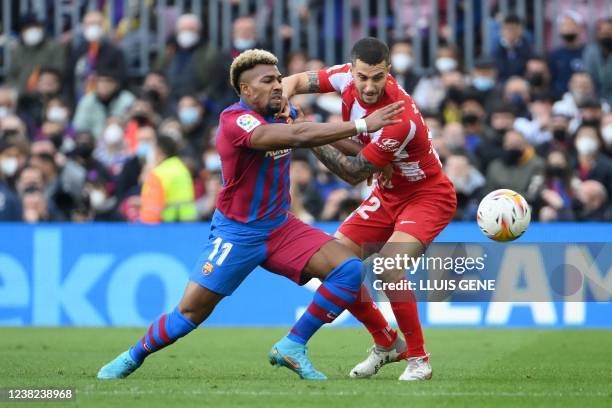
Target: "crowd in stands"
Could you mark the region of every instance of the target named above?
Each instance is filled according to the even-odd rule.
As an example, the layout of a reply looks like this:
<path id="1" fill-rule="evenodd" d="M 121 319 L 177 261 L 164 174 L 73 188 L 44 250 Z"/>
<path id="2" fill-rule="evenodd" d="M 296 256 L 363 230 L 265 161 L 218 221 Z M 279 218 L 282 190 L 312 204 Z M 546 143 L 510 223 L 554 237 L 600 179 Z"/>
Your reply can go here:
<path id="1" fill-rule="evenodd" d="M 99 11 L 86 12 L 76 41 L 63 42 L 46 32 L 43 22 L 32 15 L 24 15 L 19 22 L 19 38 L 11 51 L 10 66 L 0 86 L 0 221 L 98 221 L 163 222 L 209 220 L 215 208 L 215 197 L 222 186 L 221 163 L 214 144 L 219 112 L 238 99 L 227 81 L 230 60 L 245 49 L 270 46 L 257 40 L 256 19 L 244 15 L 233 22 L 231 51 L 224 53 L 206 41 L 201 18 L 192 14 L 179 15 L 165 49 L 157 55 L 149 73 L 136 79 L 128 75 L 130 63 L 126 50 L 118 45 Z M 537 56 L 521 19 L 511 14 L 502 19 L 490 58 L 478 58 L 472 70 L 464 70 L 458 48 L 441 38 L 432 68 L 416 70 L 413 44 L 407 37 L 390 41 L 392 73 L 413 98 L 424 116 L 445 171 L 455 186 L 458 198 L 457 220 L 474 220 L 479 199 L 496 188 L 510 188 L 524 195 L 533 208 L 533 218 L 542 221 L 612 221 L 612 111 L 612 18 L 598 21 L 595 41 L 587 42 L 586 27 L 580 14 L 568 10 L 559 17 L 559 46 Z M 307 222 L 345 219 L 367 195 L 371 185 L 348 186 L 320 164 L 308 150 L 296 150 L 291 167 L 292 211 Z M 339 95 L 298 95 L 292 102 L 301 106 L 310 121 L 342 121 Z M 322 61 L 297 51 L 288 55 L 282 71 L 286 75 L 325 67 Z"/>

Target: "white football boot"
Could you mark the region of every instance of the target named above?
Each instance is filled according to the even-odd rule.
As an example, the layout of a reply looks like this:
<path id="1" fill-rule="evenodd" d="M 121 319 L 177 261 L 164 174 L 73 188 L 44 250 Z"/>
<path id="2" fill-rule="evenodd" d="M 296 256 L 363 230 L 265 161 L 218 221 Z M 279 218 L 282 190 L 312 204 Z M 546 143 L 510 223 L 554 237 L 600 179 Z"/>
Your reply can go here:
<path id="1" fill-rule="evenodd" d="M 429 361 L 429 352 L 425 355 L 420 357 L 411 357 L 406 359 L 408 364 L 405 370 L 399 378 L 400 381 L 409 381 L 428 380 L 432 378 L 432 368 Z"/>
<path id="2" fill-rule="evenodd" d="M 387 364 L 400 361 L 406 350 L 406 346 L 405 342 L 399 334 L 392 345 L 388 349 L 379 345 L 374 345 L 369 351 L 370 353 L 366 359 L 354 367 L 349 374 L 351 378 L 367 378 L 377 373 L 381 367 Z"/>

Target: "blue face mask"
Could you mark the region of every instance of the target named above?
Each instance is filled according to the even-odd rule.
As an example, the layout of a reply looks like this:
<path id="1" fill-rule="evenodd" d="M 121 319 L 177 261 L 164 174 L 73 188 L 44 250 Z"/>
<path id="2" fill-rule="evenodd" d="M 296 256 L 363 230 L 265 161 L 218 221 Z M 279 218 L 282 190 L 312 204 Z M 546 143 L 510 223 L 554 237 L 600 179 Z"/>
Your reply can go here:
<path id="1" fill-rule="evenodd" d="M 491 89 L 495 86 L 495 80 L 489 77 L 475 77 L 472 81 L 472 85 L 479 91 L 487 91 Z"/>
<path id="2" fill-rule="evenodd" d="M 178 112 L 179 120 L 182 124 L 186 126 L 190 126 L 196 123 L 197 123 L 199 115 L 198 109 L 194 108 L 183 108 Z"/>
<path id="3" fill-rule="evenodd" d="M 150 143 L 145 142 L 141 142 L 138 146 L 136 152 L 137 157 L 141 159 L 146 159 L 150 152 L 152 147 Z"/>

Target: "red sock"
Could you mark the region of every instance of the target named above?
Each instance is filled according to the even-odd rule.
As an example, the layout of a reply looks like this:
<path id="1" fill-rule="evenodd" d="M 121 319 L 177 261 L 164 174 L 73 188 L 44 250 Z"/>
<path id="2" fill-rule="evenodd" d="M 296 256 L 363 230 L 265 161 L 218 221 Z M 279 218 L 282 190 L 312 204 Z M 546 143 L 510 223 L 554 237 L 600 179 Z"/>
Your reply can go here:
<path id="1" fill-rule="evenodd" d="M 395 291 L 387 291 L 385 292 L 391 303 L 391 306 L 397 321 L 397 323 L 402 333 L 404 334 L 407 345 L 407 357 L 417 357 L 425 355 L 424 342 L 421 326 L 418 315 L 417 303 L 413 292 L 409 290 L 397 290 Z"/>
<path id="2" fill-rule="evenodd" d="M 372 336 L 376 344 L 385 347 L 390 347 L 397 337 L 397 332 L 391 328 L 379 309 L 371 298 L 366 288 L 362 285 L 360 292 L 357 299 L 353 304 L 349 305 L 347 309 L 365 326 Z"/>

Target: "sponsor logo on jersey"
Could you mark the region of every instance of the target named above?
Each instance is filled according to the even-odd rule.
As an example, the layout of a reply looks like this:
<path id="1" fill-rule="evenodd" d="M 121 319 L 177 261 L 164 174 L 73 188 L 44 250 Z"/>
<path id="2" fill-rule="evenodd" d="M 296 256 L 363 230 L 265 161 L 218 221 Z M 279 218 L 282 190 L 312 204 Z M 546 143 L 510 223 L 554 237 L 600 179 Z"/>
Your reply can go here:
<path id="1" fill-rule="evenodd" d="M 204 275 L 208 275 L 209 274 L 213 271 L 214 267 L 214 266 L 211 262 L 207 261 L 203 266 L 202 268 L 202 272 Z"/>
<path id="2" fill-rule="evenodd" d="M 250 114 L 245 114 L 240 116 L 239 116 L 236 121 L 237 125 L 241 128 L 247 132 L 249 132 L 256 128 L 257 126 L 261 125 L 261 122 L 256 118 Z"/>
<path id="3" fill-rule="evenodd" d="M 378 142 L 379 145 L 383 150 L 388 151 L 395 151 L 400 145 L 400 141 L 399 141 L 395 139 L 388 138 L 386 138 L 379 141 Z"/>
<path id="4" fill-rule="evenodd" d="M 265 153 L 265 157 L 272 157 L 275 159 L 279 159 L 277 158 L 283 157 L 291 153 L 291 149 L 281 149 L 283 150 L 268 151 Z"/>

